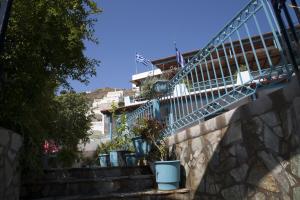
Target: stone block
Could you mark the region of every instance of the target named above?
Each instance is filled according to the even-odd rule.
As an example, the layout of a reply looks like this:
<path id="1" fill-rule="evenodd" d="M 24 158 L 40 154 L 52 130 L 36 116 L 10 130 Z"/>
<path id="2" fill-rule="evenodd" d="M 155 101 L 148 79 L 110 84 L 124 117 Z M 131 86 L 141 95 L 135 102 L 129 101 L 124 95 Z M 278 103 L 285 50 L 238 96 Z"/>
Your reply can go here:
<path id="1" fill-rule="evenodd" d="M 198 137 L 196 138 L 195 138 L 191 140 L 190 139 L 190 143 L 191 151 L 194 152 L 200 149 L 201 150 L 205 145 L 205 143 L 202 138 L 204 137 Z M 188 143 L 187 145 L 189 145 Z"/>
<path id="2" fill-rule="evenodd" d="M 268 171 L 262 164 L 260 164 L 258 163 L 251 167 L 249 175 L 246 182 L 252 185 L 266 190 L 272 192 L 279 192 L 280 190 L 278 186 L 278 184 L 276 180 Z"/>
<path id="3" fill-rule="evenodd" d="M 22 145 L 23 140 L 22 139 L 21 135 L 14 133 L 12 135 L 11 144 L 11 148 L 15 151 L 19 151 L 19 150 Z"/>
<path id="4" fill-rule="evenodd" d="M 17 154 L 15 154 L 17 153 L 11 150 L 8 150 L 7 155 L 10 162 L 13 163 Z"/>
<path id="5" fill-rule="evenodd" d="M 244 181 L 245 178 L 247 174 L 249 168 L 247 164 L 243 164 L 241 167 L 237 168 L 234 169 L 230 171 L 231 176 L 235 179 L 235 181 L 239 182 Z"/>
<path id="6" fill-rule="evenodd" d="M 1 128 L 0 131 L 0 146 L 7 146 L 9 142 L 10 138 L 10 135 L 8 130 Z"/>
<path id="7" fill-rule="evenodd" d="M 270 97 L 266 96 L 262 96 L 257 100 L 246 105 L 244 106 L 246 107 L 242 108 L 248 110 L 245 112 L 249 114 L 244 115 L 240 116 L 244 119 L 248 119 L 249 116 L 255 116 L 260 115 L 266 112 L 267 112 L 272 109 L 272 101 Z"/>
<path id="8" fill-rule="evenodd" d="M 278 136 L 267 126 L 265 124 L 264 129 L 264 143 L 267 148 L 278 153 L 279 151 L 279 141 L 280 141 Z"/>
<path id="9" fill-rule="evenodd" d="M 231 124 L 227 130 L 227 131 L 224 136 L 223 145 L 225 145 L 225 146 L 240 140 L 242 140 L 242 135 L 241 124 L 240 122 L 236 122 L 232 124 Z"/>
<path id="10" fill-rule="evenodd" d="M 273 127 L 273 132 L 279 137 L 284 137 L 283 130 L 282 132 L 282 127 L 280 126 L 275 126 L 277 127 Z"/>
<path id="11" fill-rule="evenodd" d="M 266 198 L 265 194 L 261 192 L 257 192 L 250 200 L 265 200 Z"/>
<path id="12" fill-rule="evenodd" d="M 188 139 L 192 139 L 198 137 L 202 135 L 202 132 L 200 130 L 200 126 L 201 125 L 197 124 L 193 126 L 192 126 L 187 129 L 188 131 Z"/>
<path id="13" fill-rule="evenodd" d="M 296 117 L 296 119 L 299 123 L 300 121 L 300 97 L 296 97 L 293 101 L 293 107 Z"/>
<path id="14" fill-rule="evenodd" d="M 230 170 L 234 168 L 235 168 L 237 161 L 236 163 L 236 158 L 232 157 L 228 157 L 227 159 L 222 162 L 219 166 L 216 166 L 214 170 L 219 173 L 221 172 L 225 172 Z"/>
<path id="15" fill-rule="evenodd" d="M 286 102 L 292 102 L 294 98 L 300 95 L 300 94 L 299 90 L 300 92 L 299 86 L 296 80 L 295 79 L 293 80 L 289 83 L 288 84 L 287 86 L 283 88 L 283 94 Z"/>
<path id="16" fill-rule="evenodd" d="M 300 198 L 300 186 L 293 188 L 293 200 L 299 200 Z"/>
<path id="17" fill-rule="evenodd" d="M 232 147 L 230 147 L 229 151 L 231 155 L 236 156 L 240 164 L 241 163 L 246 162 L 248 159 L 248 155 L 246 150 L 245 147 L 241 146 L 241 144 L 237 144 L 233 145 Z"/>
<path id="18" fill-rule="evenodd" d="M 228 188 L 222 190 L 221 193 L 225 200 L 243 200 L 245 196 L 245 192 L 246 190 L 244 185 L 235 185 L 235 186 Z"/>
<path id="19" fill-rule="evenodd" d="M 14 174 L 14 169 L 12 165 L 11 164 L 7 158 L 5 161 L 5 168 L 4 166 L 5 174 L 5 181 L 4 183 L 7 188 L 12 182 Z"/>
<path id="20" fill-rule="evenodd" d="M 263 121 L 266 124 L 271 127 L 274 127 L 280 124 L 280 119 L 277 113 L 273 112 L 269 112 L 267 113 L 266 113 L 262 115 L 260 115 L 260 117 Z"/>
<path id="21" fill-rule="evenodd" d="M 225 123 L 222 127 L 222 128 L 240 120 L 241 119 L 241 115 L 240 108 L 235 108 L 225 113 L 224 114 L 225 119 Z"/>
<path id="22" fill-rule="evenodd" d="M 213 148 L 214 150 L 216 146 L 219 145 L 220 140 L 221 142 L 222 137 L 222 133 L 221 129 L 219 130 L 217 130 L 204 135 L 204 136 L 202 137 L 206 139 L 204 140 L 213 146 Z"/>
<path id="23" fill-rule="evenodd" d="M 282 122 L 284 138 L 287 139 L 290 137 L 293 132 L 293 122 L 292 109 L 290 108 L 286 109 L 288 110 L 283 110 L 281 113 Z"/>
<path id="24" fill-rule="evenodd" d="M 176 134 L 175 135 L 175 142 L 178 143 L 186 141 L 188 139 L 186 130 L 180 132 Z"/>
<path id="25" fill-rule="evenodd" d="M 217 121 L 216 118 L 211 118 L 213 119 L 210 119 L 204 122 L 205 127 L 206 131 L 206 133 L 208 133 L 214 131 L 218 129 L 217 125 Z"/>
<path id="26" fill-rule="evenodd" d="M 292 158 L 290 159 L 291 171 L 292 173 L 299 178 L 300 178 L 300 149 L 299 149 L 295 152 L 290 154 L 292 155 L 290 157 Z"/>
<path id="27" fill-rule="evenodd" d="M 269 154 L 263 151 L 261 152 L 259 152 L 258 155 L 262 160 L 265 165 L 268 169 L 272 175 L 277 181 L 280 186 L 282 192 L 288 193 L 290 188 L 290 186 L 295 184 L 295 181 L 281 165 L 274 157 L 272 154 Z"/>

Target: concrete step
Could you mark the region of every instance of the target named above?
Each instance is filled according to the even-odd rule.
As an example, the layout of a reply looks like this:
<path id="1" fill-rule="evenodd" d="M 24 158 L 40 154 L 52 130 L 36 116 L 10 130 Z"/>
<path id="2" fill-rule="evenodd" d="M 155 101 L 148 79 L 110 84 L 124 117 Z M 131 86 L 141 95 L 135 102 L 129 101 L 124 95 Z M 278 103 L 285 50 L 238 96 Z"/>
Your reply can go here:
<path id="1" fill-rule="evenodd" d="M 27 182 L 22 185 L 21 195 L 22 199 L 29 199 L 46 197 L 50 197 L 80 195 L 104 195 L 110 193 L 119 193 L 131 191 L 132 192 L 136 192 L 154 188 L 155 178 L 152 174 L 147 174 L 145 175 L 136 175 L 113 177 L 79 178 L 70 178 L 47 180 L 36 180 L 32 182 Z"/>
<path id="2" fill-rule="evenodd" d="M 150 170 L 149 166 L 137 166 L 133 167 L 119 167 L 97 168 L 76 168 L 54 169 L 49 169 L 44 171 L 44 175 L 39 179 L 46 180 L 54 180 L 61 179 L 76 178 L 80 179 L 81 178 L 90 178 L 111 177 L 127 176 L 132 175 L 141 175 L 152 174 L 151 170 Z"/>
<path id="3" fill-rule="evenodd" d="M 45 198 L 35 199 L 38 200 L 121 200 L 119 199 L 128 200 L 187 200 L 191 199 L 190 196 L 190 190 L 185 188 L 181 189 L 169 191 L 148 190 L 137 192 L 115 193 L 110 193 L 99 195 L 79 195 L 60 197 L 55 197 Z"/>

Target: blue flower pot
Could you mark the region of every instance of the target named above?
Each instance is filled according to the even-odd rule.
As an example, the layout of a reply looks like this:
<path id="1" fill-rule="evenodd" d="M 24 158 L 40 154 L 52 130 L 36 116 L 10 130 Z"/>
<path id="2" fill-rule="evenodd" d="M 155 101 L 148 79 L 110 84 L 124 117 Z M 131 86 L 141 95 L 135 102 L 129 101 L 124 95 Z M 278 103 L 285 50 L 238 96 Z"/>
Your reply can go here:
<path id="1" fill-rule="evenodd" d="M 136 158 L 135 153 L 128 153 L 130 154 L 125 154 L 126 161 L 126 165 L 129 166 L 136 166 Z"/>
<path id="2" fill-rule="evenodd" d="M 149 142 L 144 139 L 140 136 L 138 137 L 136 137 L 132 138 L 133 145 L 135 149 L 136 158 L 142 158 L 147 156 L 151 148 L 151 146 Z"/>
<path id="3" fill-rule="evenodd" d="M 110 165 L 113 167 L 125 167 L 126 165 L 126 163 L 125 154 L 129 152 L 128 151 L 120 150 L 121 151 L 117 150 L 115 151 L 111 151 L 109 155 L 110 157 Z"/>
<path id="4" fill-rule="evenodd" d="M 173 161 L 157 161 L 154 163 L 155 167 L 156 181 L 158 185 L 158 189 L 161 190 L 174 190 L 179 188 L 180 176 L 180 162 L 179 160 L 175 160 Z"/>
<path id="5" fill-rule="evenodd" d="M 108 167 L 109 163 L 109 154 L 99 154 L 98 156 L 99 158 L 101 168 L 102 167 Z"/>

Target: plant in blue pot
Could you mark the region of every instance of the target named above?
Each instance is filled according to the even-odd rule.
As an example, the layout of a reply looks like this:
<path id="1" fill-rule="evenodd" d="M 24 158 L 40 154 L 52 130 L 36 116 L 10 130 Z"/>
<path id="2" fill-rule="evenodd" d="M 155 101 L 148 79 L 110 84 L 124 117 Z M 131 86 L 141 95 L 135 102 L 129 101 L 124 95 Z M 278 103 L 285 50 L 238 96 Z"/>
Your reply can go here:
<path id="1" fill-rule="evenodd" d="M 133 152 L 133 147 L 131 141 L 131 137 L 128 130 L 126 117 L 125 113 L 123 113 L 119 116 L 115 130 L 115 134 L 111 141 L 112 145 L 112 149 L 111 147 L 109 154 L 110 158 L 110 163 L 112 167 L 120 167 L 131 166 L 135 163 L 133 155 L 129 153 Z"/>
<path id="2" fill-rule="evenodd" d="M 169 153 L 169 149 L 164 137 L 161 133 L 164 127 L 160 121 L 153 119 L 149 119 L 145 122 L 147 122 L 147 127 L 148 127 L 147 131 L 143 132 L 143 137 L 151 143 L 152 147 L 151 151 L 149 153 L 148 157 L 148 161 L 154 161 L 154 170 L 157 184 L 159 190 L 174 190 L 179 188 L 180 176 L 180 160 L 170 160 Z"/>
<path id="3" fill-rule="evenodd" d="M 109 160 L 109 156 L 108 151 L 109 153 L 110 142 L 105 142 L 107 143 L 102 143 L 99 145 L 98 146 L 96 152 L 98 156 L 100 167 L 108 167 L 110 162 Z"/>
<path id="4" fill-rule="evenodd" d="M 149 128 L 149 126 L 148 119 L 144 118 L 142 119 L 141 119 L 135 124 L 131 130 L 134 136 L 132 139 L 133 146 L 135 150 L 135 154 L 137 159 L 143 159 L 147 157 L 151 149 L 151 141 L 149 141 L 147 137 L 144 136 L 146 135 Z"/>

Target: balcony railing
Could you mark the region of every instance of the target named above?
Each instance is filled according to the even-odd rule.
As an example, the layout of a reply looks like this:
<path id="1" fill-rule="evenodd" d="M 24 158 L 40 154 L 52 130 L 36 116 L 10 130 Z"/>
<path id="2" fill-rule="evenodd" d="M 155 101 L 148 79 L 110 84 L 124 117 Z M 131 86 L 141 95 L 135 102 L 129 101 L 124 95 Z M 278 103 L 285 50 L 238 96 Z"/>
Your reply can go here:
<path id="1" fill-rule="evenodd" d="M 257 88 L 289 78 L 292 73 L 292 66 L 288 62 L 284 54 L 281 34 L 271 6 L 267 0 L 251 0 L 213 39 L 190 60 L 171 80 L 167 82 L 167 91 L 158 98 L 150 100 L 139 108 L 132 112 L 127 114 L 127 123 L 130 128 L 141 118 L 156 118 L 165 122 L 166 128 L 162 133 L 166 135 L 173 133 L 191 124 L 205 119 L 216 114 L 250 96 L 256 92 Z"/>

